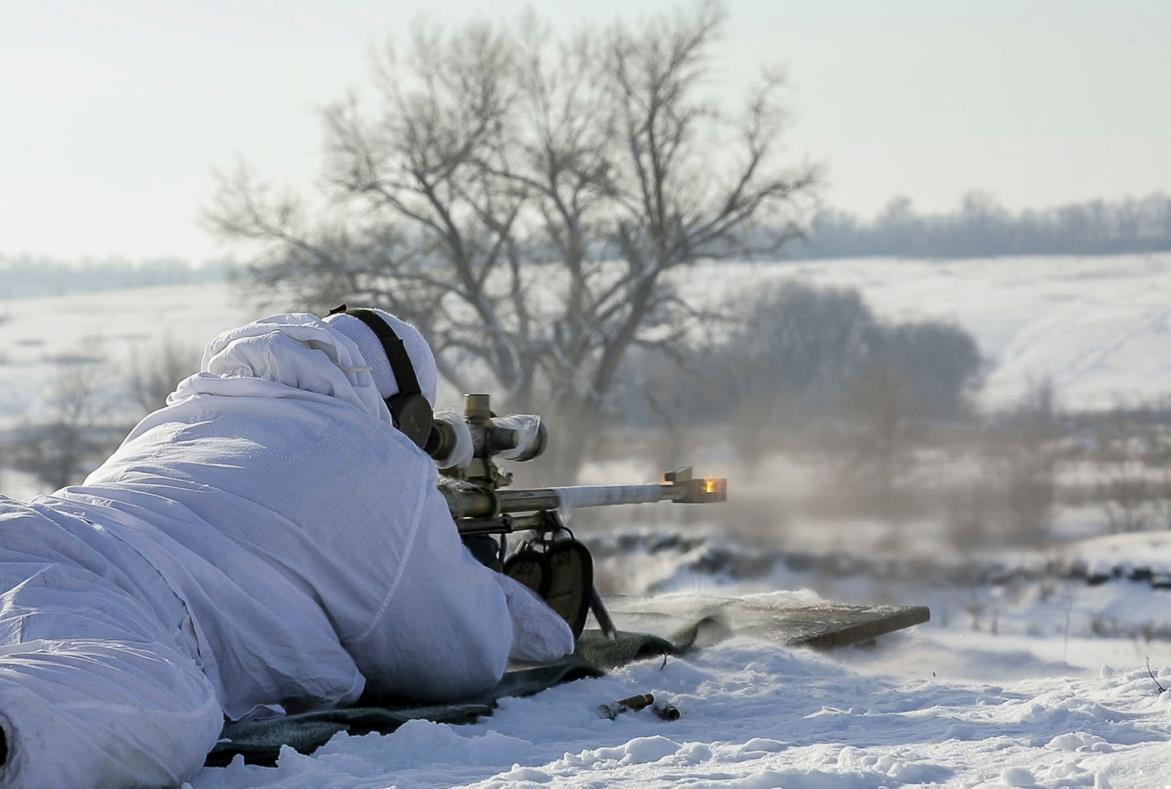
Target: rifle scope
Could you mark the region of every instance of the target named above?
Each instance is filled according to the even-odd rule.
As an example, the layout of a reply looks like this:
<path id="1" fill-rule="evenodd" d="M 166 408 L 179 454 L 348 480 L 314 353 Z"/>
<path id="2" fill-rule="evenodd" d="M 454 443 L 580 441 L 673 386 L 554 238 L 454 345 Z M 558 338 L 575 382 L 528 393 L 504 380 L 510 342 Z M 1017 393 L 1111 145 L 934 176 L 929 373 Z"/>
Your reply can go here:
<path id="1" fill-rule="evenodd" d="M 472 436 L 474 458 L 485 460 L 497 455 L 511 461 L 527 461 L 539 457 L 546 448 L 548 440 L 547 428 L 537 415 L 510 415 L 501 417 L 492 412 L 488 394 L 466 394 L 465 400 L 464 420 Z M 456 441 L 455 428 L 447 422 L 436 421 L 425 450 L 433 457 L 443 458 L 449 455 Z"/>

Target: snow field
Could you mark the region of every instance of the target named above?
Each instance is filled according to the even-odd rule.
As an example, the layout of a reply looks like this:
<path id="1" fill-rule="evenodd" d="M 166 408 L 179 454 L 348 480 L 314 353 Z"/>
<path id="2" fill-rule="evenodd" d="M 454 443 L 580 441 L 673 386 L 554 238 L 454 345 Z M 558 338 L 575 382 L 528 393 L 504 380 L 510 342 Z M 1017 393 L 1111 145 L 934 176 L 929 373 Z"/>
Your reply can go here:
<path id="1" fill-rule="evenodd" d="M 0 429 L 41 417 L 58 363 L 94 357 L 102 368 L 101 389 L 103 417 L 137 416 L 137 408 L 126 403 L 122 377 L 134 355 L 156 354 L 166 339 L 199 355 L 214 335 L 258 317 L 254 310 L 242 305 L 228 283 L 138 288 L 52 297 L 0 301 L 0 376 Z"/>
<path id="2" fill-rule="evenodd" d="M 1067 561 L 1071 564 L 1077 563 L 1083 566 L 1089 575 L 1109 575 L 1117 570 L 1126 573 L 1140 568 L 1154 574 L 1171 574 L 1171 531 L 1150 531 L 1102 536 L 1082 541 L 1068 550 Z"/>
<path id="3" fill-rule="evenodd" d="M 1074 408 L 1108 408 L 1120 399 L 1131 402 L 1171 394 L 1171 253 L 1098 257 L 1047 257 L 933 261 L 873 258 L 773 263 L 707 263 L 679 272 L 680 293 L 698 306 L 718 304 L 776 282 L 795 280 L 813 285 L 858 288 L 879 317 L 895 320 L 944 319 L 971 331 L 990 364 L 980 402 L 992 407 L 1017 399 L 1034 382 L 1051 376 L 1064 406 Z M 34 411 L 57 357 L 95 352 L 120 365 L 131 351 L 152 350 L 165 335 L 200 349 L 219 332 L 273 310 L 250 308 L 241 301 L 242 289 L 223 282 L 0 301 L 0 428 Z"/>
<path id="4" fill-rule="evenodd" d="M 823 655 L 741 637 L 704 649 L 686 658 L 640 662 L 602 678 L 557 687 L 531 698 L 505 700 L 496 714 L 468 726 L 413 721 L 390 735 L 337 736 L 312 757 L 285 750 L 277 768 L 250 767 L 238 761 L 223 769 L 204 769 L 193 782 L 195 789 L 242 789 L 246 787 L 530 787 L 677 786 L 853 788 L 911 785 L 988 786 L 1158 786 L 1171 767 L 1171 694 L 1161 694 L 1145 670 L 1087 672 L 1034 659 L 1028 665 L 1010 653 L 1002 662 L 1023 680 L 984 682 L 933 677 L 933 667 L 944 665 L 953 649 L 924 635 L 890 636 L 874 650 Z M 664 723 L 647 710 L 622 714 L 612 721 L 598 714 L 597 705 L 643 691 L 678 705 L 682 719 Z M 875 668 L 890 659 L 904 664 L 902 677 Z M 999 658 L 990 650 L 980 664 L 986 669 Z M 1164 684 L 1171 683 L 1171 671 L 1163 671 Z"/>

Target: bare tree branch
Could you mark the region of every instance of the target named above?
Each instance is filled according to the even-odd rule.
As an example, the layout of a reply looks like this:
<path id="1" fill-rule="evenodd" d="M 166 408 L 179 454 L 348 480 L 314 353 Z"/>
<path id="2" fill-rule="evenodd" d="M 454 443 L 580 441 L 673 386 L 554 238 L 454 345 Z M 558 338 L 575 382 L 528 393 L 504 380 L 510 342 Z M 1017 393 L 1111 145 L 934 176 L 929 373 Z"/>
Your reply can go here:
<path id="1" fill-rule="evenodd" d="M 631 347 L 685 343 L 687 325 L 719 318 L 686 303 L 673 288 L 673 271 L 700 260 L 772 251 L 796 234 L 802 203 L 818 185 L 818 172 L 808 165 L 781 167 L 778 154 L 784 130 L 783 76 L 769 71 L 737 117 L 704 93 L 726 17 L 720 1 L 705 0 L 682 12 L 650 18 L 640 24 L 584 29 L 560 39 L 531 11 L 514 31 L 486 22 L 447 30 L 419 23 L 402 51 L 387 45 L 374 63 L 379 106 L 372 111 L 352 97 L 325 110 L 326 189 L 314 211 L 293 198 L 277 198 L 242 168 L 222 180 L 207 220 L 217 233 L 252 250 L 251 280 L 308 301 L 370 299 L 416 323 L 432 339 L 442 376 L 463 389 L 488 371 L 518 406 L 557 404 L 585 420 L 601 412 Z"/>

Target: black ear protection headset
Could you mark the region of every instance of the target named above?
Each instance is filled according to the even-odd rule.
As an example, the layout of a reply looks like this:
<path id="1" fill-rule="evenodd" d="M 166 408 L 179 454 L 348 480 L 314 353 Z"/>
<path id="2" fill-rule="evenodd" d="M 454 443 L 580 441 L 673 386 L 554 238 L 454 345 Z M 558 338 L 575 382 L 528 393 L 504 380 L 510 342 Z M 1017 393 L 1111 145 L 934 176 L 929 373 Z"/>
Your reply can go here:
<path id="1" fill-rule="evenodd" d="M 381 343 L 400 391 L 385 400 L 392 416 L 394 426 L 420 448 L 426 450 L 433 429 L 434 419 L 432 406 L 422 394 L 417 376 L 404 344 L 387 322 L 370 309 L 349 309 L 343 304 L 331 310 L 328 315 L 347 314 L 359 319 L 375 333 Z"/>

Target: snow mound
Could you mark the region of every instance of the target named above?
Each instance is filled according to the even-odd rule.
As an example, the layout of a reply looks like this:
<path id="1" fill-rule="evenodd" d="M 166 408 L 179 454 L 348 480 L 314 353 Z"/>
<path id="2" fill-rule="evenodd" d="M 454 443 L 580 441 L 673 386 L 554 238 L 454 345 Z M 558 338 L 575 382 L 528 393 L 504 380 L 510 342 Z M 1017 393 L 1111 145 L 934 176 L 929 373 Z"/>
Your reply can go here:
<path id="1" fill-rule="evenodd" d="M 1150 578 L 1161 575 L 1171 576 L 1171 531 L 1146 531 L 1123 534 L 1110 535 L 1084 540 L 1066 549 L 1066 566 L 1090 578 L 1105 578 L 1113 576 L 1123 576 L 1137 578 Z"/>

